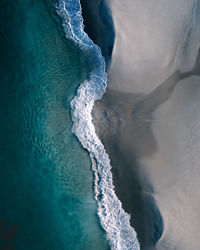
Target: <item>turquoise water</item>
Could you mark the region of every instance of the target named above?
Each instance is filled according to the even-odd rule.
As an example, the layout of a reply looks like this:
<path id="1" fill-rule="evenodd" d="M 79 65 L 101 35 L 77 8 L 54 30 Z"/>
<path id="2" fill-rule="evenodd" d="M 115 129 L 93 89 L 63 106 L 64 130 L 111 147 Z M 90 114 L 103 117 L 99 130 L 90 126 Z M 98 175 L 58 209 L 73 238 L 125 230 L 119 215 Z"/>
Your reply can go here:
<path id="1" fill-rule="evenodd" d="M 54 9 L 53 1 L 31 0 L 0 0 L 0 35 L 1 39 L 0 50 L 0 115 L 1 119 L 0 128 L 0 241 L 0 247 L 7 246 L 22 250 L 59 249 L 109 249 L 105 234 L 101 227 L 96 213 L 97 205 L 93 197 L 93 175 L 91 169 L 91 163 L 87 152 L 83 150 L 78 141 L 71 131 L 72 124 L 71 117 L 70 102 L 76 93 L 77 88 L 88 74 L 87 59 L 83 57 L 80 50 L 66 40 Z"/>

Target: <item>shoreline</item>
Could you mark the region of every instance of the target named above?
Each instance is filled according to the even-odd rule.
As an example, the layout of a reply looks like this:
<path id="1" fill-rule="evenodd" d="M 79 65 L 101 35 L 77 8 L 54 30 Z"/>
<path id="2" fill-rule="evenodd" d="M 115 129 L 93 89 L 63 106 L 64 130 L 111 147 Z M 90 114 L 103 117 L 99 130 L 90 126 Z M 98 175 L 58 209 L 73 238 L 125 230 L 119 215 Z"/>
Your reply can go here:
<path id="1" fill-rule="evenodd" d="M 140 249 L 135 230 L 130 226 L 129 217 L 123 209 L 120 201 L 114 191 L 110 162 L 109 158 L 104 148 L 95 131 L 92 121 L 92 110 L 95 101 L 101 99 L 103 94 L 105 93 L 107 76 L 105 70 L 105 62 L 100 49 L 87 35 L 84 31 L 83 26 L 83 19 L 81 15 L 81 8 L 79 0 L 77 0 L 75 9 L 71 8 L 70 4 L 69 4 L 63 0 L 58 3 L 57 8 L 57 12 L 63 20 L 62 24 L 66 34 L 66 38 L 72 41 L 85 53 L 89 56 L 89 63 L 91 67 L 89 78 L 82 83 L 79 87 L 76 95 L 71 102 L 73 126 L 72 131 L 78 138 L 83 147 L 89 152 L 95 177 L 95 184 L 96 198 L 98 206 L 98 213 L 101 224 L 106 233 L 112 249 L 136 249 L 134 250 Z"/>
<path id="2" fill-rule="evenodd" d="M 168 200 L 163 201 L 162 194 L 166 192 L 162 187 L 162 181 L 158 178 L 166 171 L 162 169 L 162 165 L 166 165 L 165 168 L 171 168 L 167 164 L 168 159 L 164 160 L 158 161 L 159 157 L 166 157 L 160 153 L 160 144 L 170 148 L 170 144 L 155 132 L 163 125 L 161 118 L 156 118 L 157 111 L 167 103 L 171 103 L 178 88 L 183 81 L 189 81 L 193 75 L 200 75 L 199 53 L 194 55 L 182 64 L 183 58 L 179 57 L 179 50 L 176 54 L 177 58 L 173 59 L 174 63 L 170 63 L 169 69 L 167 62 L 165 62 L 166 74 L 161 73 L 160 75 L 149 77 L 152 82 L 149 89 L 145 85 L 141 86 L 141 92 L 136 84 L 136 93 L 131 85 L 133 81 L 130 74 L 126 75 L 127 71 L 125 62 L 120 63 L 120 57 L 127 58 L 118 51 L 118 47 L 114 47 L 114 67 L 111 62 L 111 67 L 108 72 L 108 87 L 107 91 L 101 100 L 96 102 L 93 111 L 93 121 L 96 131 L 104 146 L 111 160 L 113 178 L 116 194 L 122 202 L 122 206 L 131 216 L 131 225 L 136 231 L 141 245 L 141 249 L 147 250 L 164 249 L 166 247 L 171 250 L 178 246 L 174 243 L 178 238 L 178 232 L 174 232 L 174 239 L 169 233 L 168 223 L 171 223 L 173 229 L 173 221 L 169 222 L 167 217 L 171 218 L 169 211 L 164 211 L 163 206 Z M 172 206 L 176 203 L 176 195 L 171 194 Z M 121 36 L 122 29 L 116 26 L 116 35 Z M 115 85 L 123 82 L 123 76 L 126 79 L 124 88 Z M 169 115 L 166 122 L 174 118 Z M 128 53 L 129 46 L 123 50 Z M 180 70 L 187 66 L 189 70 Z M 121 44 L 118 42 L 118 46 L 124 44 L 120 39 Z M 156 85 L 152 80 L 157 79 Z M 128 62 L 131 62 L 127 53 Z M 183 193 L 181 199 L 185 200 Z M 157 170 L 153 169 L 156 164 Z M 130 84 L 128 90 L 125 88 Z M 167 115 L 166 110 L 162 111 Z M 118 18 L 118 16 L 113 16 L 113 18 Z M 167 176 L 170 181 L 171 176 Z M 170 133 L 174 132 L 171 128 Z M 116 77 L 116 71 L 119 78 Z M 176 222 L 181 224 L 181 221 Z"/>
<path id="3" fill-rule="evenodd" d="M 96 115 L 100 114 L 99 110 L 98 105 L 106 102 L 104 109 L 110 110 L 109 109 L 112 104 L 109 93 L 113 93 L 117 96 L 115 102 L 118 102 L 120 98 L 122 105 L 126 103 L 122 95 L 112 90 L 108 89 L 104 95 L 102 100 L 96 101 L 94 106 L 93 113 L 93 122 L 95 126 L 97 133 L 102 141 L 111 160 L 112 171 L 113 175 L 113 180 L 116 192 L 117 195 L 122 203 L 123 208 L 131 215 L 131 224 L 133 228 L 135 228 L 138 235 L 140 244 L 145 245 L 151 245 L 161 236 L 163 229 L 163 225 L 161 216 L 158 209 L 157 209 L 155 200 L 153 196 L 152 188 L 150 184 L 143 183 L 139 176 L 139 173 L 132 171 L 130 166 L 127 163 L 126 171 L 130 173 L 131 179 L 128 183 L 132 182 L 133 186 L 134 199 L 126 196 L 128 195 L 130 189 L 129 185 L 122 189 L 122 187 L 126 181 L 127 173 L 124 173 L 124 168 L 122 172 L 121 167 L 123 164 L 122 159 L 125 157 L 118 151 L 116 154 L 115 147 L 119 147 L 118 146 L 117 140 L 113 138 L 116 136 L 115 131 L 112 139 L 109 135 L 108 139 L 102 138 L 102 134 L 98 133 L 98 131 L 101 126 L 96 119 Z M 87 17 L 86 26 L 89 22 L 92 25 L 87 29 L 86 29 L 89 34 L 93 35 L 93 39 L 98 43 L 102 50 L 105 50 L 106 38 L 104 41 L 104 36 L 99 37 L 99 34 L 92 34 L 93 28 L 102 30 L 102 25 L 97 22 L 93 22 L 95 18 L 97 20 L 95 15 L 91 17 L 90 11 L 94 10 L 94 13 L 98 15 L 98 7 L 101 1 L 98 2 L 98 4 L 93 6 L 96 9 L 91 9 L 87 10 L 88 6 L 92 1 L 87 1 L 88 5 L 84 6 L 87 13 L 83 12 L 83 16 Z M 136 102 L 142 98 L 138 94 L 136 97 Z M 155 228 L 155 236 L 151 234 L 152 228 Z M 144 206 L 150 207 L 141 213 L 141 209 L 144 209 Z M 150 222 L 146 224 L 149 216 L 152 217 Z M 107 68 L 111 60 L 111 57 L 110 60 L 107 60 Z M 114 140 L 111 146 L 109 140 Z M 117 172 L 121 170 L 120 177 Z M 143 190 L 143 185 L 148 186 Z M 130 205 L 129 200 L 131 200 L 131 202 L 135 203 Z M 108 133 L 104 129 L 102 133 Z M 118 112 L 124 113 L 123 109 Z M 95 27 L 91 27 L 94 23 L 95 23 Z M 121 126 L 121 124 L 117 123 L 117 126 Z M 106 46 L 110 46 L 109 42 Z M 104 44 L 104 48 L 102 48 L 102 44 Z M 118 111 L 121 107 L 117 107 Z M 136 166 L 138 161 L 135 161 Z M 144 222 L 141 225 L 141 220 Z M 125 178 L 123 181 L 123 175 Z M 105 129 L 110 130 L 108 128 Z"/>
<path id="4" fill-rule="evenodd" d="M 163 225 L 161 216 L 158 209 L 157 209 L 155 200 L 153 196 L 152 188 L 150 184 L 143 183 L 139 176 L 139 173 L 132 171 L 131 167 L 127 164 L 126 170 L 120 168 L 125 164 L 121 160 L 125 157 L 120 152 L 116 152 L 116 147 L 119 147 L 116 137 L 115 131 L 113 137 L 108 136 L 108 139 L 102 138 L 102 134 L 97 132 L 101 126 L 96 118 L 100 113 L 97 106 L 103 104 L 105 110 L 109 110 L 110 106 L 113 105 L 111 99 L 115 99 L 116 104 L 120 99 L 123 106 L 126 102 L 121 94 L 109 89 L 108 88 L 102 99 L 95 102 L 93 113 L 93 121 L 96 131 L 103 143 L 111 161 L 113 180 L 117 196 L 118 196 L 125 211 L 131 214 L 131 226 L 136 229 L 141 247 L 144 245 L 153 245 L 161 235 L 163 230 Z M 102 24 L 99 23 L 98 8 L 102 1 L 98 1 L 98 4 L 92 5 L 93 9 L 91 7 L 87 9 L 90 4 L 95 1 L 87 1 L 87 4 L 83 1 L 85 5 L 83 9 L 83 16 L 87 17 L 87 21 L 83 23 L 86 25 L 86 30 L 97 44 L 101 47 L 102 51 L 106 52 L 105 46 L 111 46 L 105 36 L 99 36 L 98 29 L 102 31 Z M 127 180 L 127 173 L 129 173 L 131 178 L 128 182 L 133 184 L 132 188 L 134 195 L 130 200 L 130 187 L 128 186 L 122 187 Z M 118 106 L 117 108 L 123 115 L 126 111 Z M 143 97 L 137 95 L 135 103 Z M 117 98 L 110 98 L 110 93 L 116 95 Z M 107 68 L 109 66 L 111 59 L 107 60 Z M 108 127 L 102 131 L 109 134 L 106 130 L 109 130 Z M 144 205 L 149 208 L 144 211 Z M 152 218 L 149 223 L 145 223 L 149 221 L 148 217 Z M 118 122 L 115 126 L 122 126 Z M 155 234 L 150 233 L 150 231 L 155 231 Z M 114 140 L 111 146 L 110 140 Z M 143 185 L 147 186 L 143 191 Z M 87 24 L 91 24 L 88 29 Z M 94 29 L 97 30 L 95 35 Z M 93 27 L 93 23 L 95 23 L 95 27 Z M 137 166 L 137 162 L 135 159 L 135 163 Z M 90 14 L 93 10 L 93 15 Z M 132 96 L 130 94 L 129 100 Z M 120 170 L 120 177 L 118 173 Z M 127 109 L 128 105 L 125 105 Z M 141 214 L 141 208 L 143 211 Z M 143 223 L 140 223 L 142 219 Z M 155 230 L 151 229 L 155 227 Z M 121 120 L 123 121 L 124 116 Z"/>

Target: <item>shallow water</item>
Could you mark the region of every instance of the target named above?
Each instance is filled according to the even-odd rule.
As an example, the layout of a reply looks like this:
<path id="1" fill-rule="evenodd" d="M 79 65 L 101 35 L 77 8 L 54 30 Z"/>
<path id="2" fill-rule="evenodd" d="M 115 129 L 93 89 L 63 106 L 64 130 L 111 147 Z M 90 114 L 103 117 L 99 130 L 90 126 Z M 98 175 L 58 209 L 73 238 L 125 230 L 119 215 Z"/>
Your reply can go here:
<path id="1" fill-rule="evenodd" d="M 1 117 L 0 130 L 0 211 L 0 225 L 6 234 L 2 234 L 0 238 L 0 247 L 9 246 L 19 249 L 49 249 L 93 249 L 100 250 L 109 248 L 104 232 L 101 228 L 96 213 L 97 205 L 93 197 L 93 177 L 90 160 L 87 152 L 83 150 L 78 141 L 71 131 L 72 124 L 70 110 L 70 101 L 74 97 L 77 88 L 88 74 L 87 61 L 81 54 L 80 50 L 70 43 L 66 41 L 52 2 L 34 0 L 2 0 L 0 4 L 0 14 L 1 18 L 0 29 L 1 42 L 0 49 L 0 113 Z"/>

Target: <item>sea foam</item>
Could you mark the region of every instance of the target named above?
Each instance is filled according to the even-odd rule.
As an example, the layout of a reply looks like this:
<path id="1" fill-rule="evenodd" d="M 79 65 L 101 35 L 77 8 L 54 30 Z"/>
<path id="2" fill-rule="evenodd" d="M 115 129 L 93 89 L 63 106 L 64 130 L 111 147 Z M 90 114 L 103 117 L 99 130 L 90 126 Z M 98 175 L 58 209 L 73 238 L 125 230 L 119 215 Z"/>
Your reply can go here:
<path id="1" fill-rule="evenodd" d="M 90 154 L 93 169 L 95 177 L 95 192 L 98 205 L 98 215 L 100 219 L 100 222 L 106 233 L 112 249 L 119 250 L 119 249 L 126 250 L 126 249 L 139 250 L 140 248 L 135 231 L 130 225 L 130 216 L 122 209 L 122 205 L 115 193 L 112 178 L 110 161 L 108 155 L 105 151 L 104 147 L 97 135 L 96 135 L 94 126 L 92 122 L 92 116 L 91 114 L 95 100 L 101 99 L 106 90 L 106 84 L 107 76 L 105 70 L 105 62 L 103 57 L 102 57 L 100 48 L 96 46 L 84 31 L 84 28 L 80 0 L 59 0 L 57 4 L 57 12 L 62 19 L 62 23 L 65 33 L 66 38 L 70 40 L 80 47 L 87 55 L 92 68 L 90 72 L 89 79 L 83 82 L 78 89 L 77 94 L 74 98 L 71 103 L 73 126 L 73 131 L 78 138 L 84 148 L 86 148 Z"/>

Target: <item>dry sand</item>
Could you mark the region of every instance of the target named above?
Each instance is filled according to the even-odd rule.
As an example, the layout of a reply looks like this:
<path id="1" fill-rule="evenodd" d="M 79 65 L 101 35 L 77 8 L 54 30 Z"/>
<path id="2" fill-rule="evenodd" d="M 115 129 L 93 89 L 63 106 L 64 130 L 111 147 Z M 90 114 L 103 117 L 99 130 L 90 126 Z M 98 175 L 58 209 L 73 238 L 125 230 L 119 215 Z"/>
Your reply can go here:
<path id="1" fill-rule="evenodd" d="M 109 87 L 115 90 L 128 93 L 149 93 L 163 82 L 177 70 L 188 71 L 192 69 L 195 63 L 197 51 L 198 51 L 200 33 L 198 15 L 199 10 L 195 0 L 158 0 L 133 0 L 110 0 L 109 2 L 112 12 L 116 33 L 115 43 L 113 52 L 112 63 L 109 76 Z"/>

